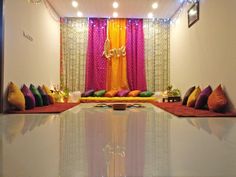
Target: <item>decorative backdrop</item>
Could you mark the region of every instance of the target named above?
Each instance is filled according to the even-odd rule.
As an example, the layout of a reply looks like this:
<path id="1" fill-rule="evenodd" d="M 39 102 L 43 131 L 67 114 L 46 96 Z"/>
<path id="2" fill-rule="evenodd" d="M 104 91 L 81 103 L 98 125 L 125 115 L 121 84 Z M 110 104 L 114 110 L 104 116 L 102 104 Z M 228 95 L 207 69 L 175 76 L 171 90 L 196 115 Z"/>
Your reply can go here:
<path id="1" fill-rule="evenodd" d="M 102 56 L 104 47 L 104 45 L 107 35 L 106 29 L 107 21 L 106 19 L 91 18 L 89 21 L 88 46 L 86 50 L 87 50 L 86 69 L 86 90 L 94 89 L 95 90 L 106 89 L 106 83 L 107 63 L 105 57 Z"/>
<path id="2" fill-rule="evenodd" d="M 61 89 L 67 89 L 71 91 L 78 90 L 82 91 L 92 89 L 98 90 L 103 89 L 109 90 L 112 89 L 137 89 L 155 91 L 164 91 L 169 84 L 169 45 L 170 21 L 161 20 L 123 19 L 104 19 L 92 18 L 88 19 L 78 18 L 61 18 Z"/>
<path id="3" fill-rule="evenodd" d="M 108 60 L 108 64 L 107 81 L 107 88 L 108 90 L 113 89 L 127 89 L 129 88 L 127 78 L 127 65 L 126 56 L 119 55 L 115 55 Z M 108 31 L 109 37 L 111 44 L 111 49 L 116 49 L 120 48 L 126 44 L 126 19 L 111 19 L 113 20 L 109 20 L 108 25 L 109 23 Z"/>
<path id="4" fill-rule="evenodd" d="M 126 29 L 127 27 L 126 34 L 127 37 L 126 42 L 127 62 L 128 81 L 131 90 L 139 89 L 144 91 L 147 90 L 146 83 L 145 70 L 144 41 L 143 20 L 141 19 L 128 19 L 127 22 Z"/>
<path id="5" fill-rule="evenodd" d="M 147 89 L 151 91 L 162 91 L 166 90 L 166 89 L 169 84 L 169 55 L 170 49 L 169 45 L 170 41 L 170 27 L 169 22 L 159 21 L 155 21 L 146 19 L 144 21 L 145 51 L 145 57 L 146 73 Z"/>
<path id="6" fill-rule="evenodd" d="M 88 38 L 88 20 L 86 19 L 68 18 L 61 18 L 61 69 L 60 73 L 61 73 L 60 79 L 61 83 L 61 88 L 63 89 L 67 89 L 71 91 L 75 91 L 77 90 L 84 91 L 85 87 L 85 68 L 87 50 Z"/>

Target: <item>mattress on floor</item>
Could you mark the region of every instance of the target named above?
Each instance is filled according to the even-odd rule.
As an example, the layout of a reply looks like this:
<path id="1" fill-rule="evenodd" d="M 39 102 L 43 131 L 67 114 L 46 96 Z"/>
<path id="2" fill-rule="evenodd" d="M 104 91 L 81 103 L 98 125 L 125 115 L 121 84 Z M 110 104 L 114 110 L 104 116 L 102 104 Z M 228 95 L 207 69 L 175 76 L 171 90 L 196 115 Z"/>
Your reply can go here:
<path id="1" fill-rule="evenodd" d="M 99 102 L 152 102 L 157 100 L 157 98 L 155 97 L 82 97 L 81 99 L 80 97 L 80 102 L 82 103 Z"/>

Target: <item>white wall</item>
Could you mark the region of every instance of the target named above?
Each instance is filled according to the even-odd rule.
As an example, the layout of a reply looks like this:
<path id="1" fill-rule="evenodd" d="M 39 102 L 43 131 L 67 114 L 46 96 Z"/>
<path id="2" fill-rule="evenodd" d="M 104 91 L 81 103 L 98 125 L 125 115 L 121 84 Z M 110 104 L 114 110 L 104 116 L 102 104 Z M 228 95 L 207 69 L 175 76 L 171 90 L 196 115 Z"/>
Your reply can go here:
<path id="1" fill-rule="evenodd" d="M 200 0 L 200 20 L 190 28 L 188 28 L 187 17 L 187 11 L 189 6 L 185 7 L 179 18 L 179 22 L 171 26 L 170 57 L 170 67 L 171 83 L 176 87 L 180 88 L 183 94 L 191 85 L 199 85 L 202 89 L 209 84 L 214 88 L 221 83 L 234 105 L 236 105 L 236 44 L 236 0 Z"/>
<path id="2" fill-rule="evenodd" d="M 8 84 L 11 80 L 20 86 L 25 83 L 28 84 L 32 83 L 37 86 L 43 84 L 49 85 L 52 84 L 59 84 L 60 76 L 60 26 L 59 22 L 52 18 L 44 3 L 36 5 L 27 2 L 29 0 L 5 0 L 5 26 L 4 59 L 4 89 L 6 90 Z M 33 38 L 32 42 L 24 37 L 23 36 L 23 30 L 28 35 L 29 35 Z"/>

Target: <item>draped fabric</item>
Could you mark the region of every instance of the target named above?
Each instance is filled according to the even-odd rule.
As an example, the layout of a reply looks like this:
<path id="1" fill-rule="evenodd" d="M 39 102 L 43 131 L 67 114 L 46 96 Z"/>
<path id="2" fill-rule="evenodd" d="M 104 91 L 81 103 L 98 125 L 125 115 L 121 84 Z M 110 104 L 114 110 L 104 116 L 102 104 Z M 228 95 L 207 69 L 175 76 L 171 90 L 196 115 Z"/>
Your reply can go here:
<path id="1" fill-rule="evenodd" d="M 61 89 L 67 89 L 71 91 L 75 91 L 78 90 L 83 91 L 85 87 L 85 69 L 86 53 L 88 37 L 88 21 L 87 19 L 65 18 L 61 18 L 61 45 L 60 68 L 60 75 Z"/>
<path id="2" fill-rule="evenodd" d="M 107 90 L 114 89 L 119 89 L 117 90 L 124 89 L 128 89 L 127 72 L 126 56 L 122 56 L 118 57 L 114 56 L 108 61 L 107 67 L 108 65 L 107 72 Z M 116 49 L 120 48 L 126 44 L 126 19 L 111 19 L 113 20 L 109 20 L 108 27 L 108 31 L 109 37 L 111 44 L 111 49 Z"/>
<path id="3" fill-rule="evenodd" d="M 170 33 L 170 27 L 168 22 L 155 21 L 151 20 L 144 20 L 144 26 L 145 48 L 145 61 L 146 73 L 147 89 L 151 91 L 162 91 L 166 90 L 166 89 L 169 84 L 169 53 L 170 47 L 169 49 L 170 39 L 169 41 Z"/>
<path id="4" fill-rule="evenodd" d="M 106 76 L 107 64 L 106 59 L 102 56 L 103 54 L 104 45 L 107 35 L 106 29 L 107 21 L 106 19 L 102 19 L 93 18 L 89 19 L 89 23 L 88 44 L 87 52 L 86 69 L 86 85 L 85 90 L 93 89 L 97 90 L 106 89 Z"/>
<path id="5" fill-rule="evenodd" d="M 135 89 L 142 90 L 146 90 L 146 77 L 145 73 L 144 48 L 144 39 L 143 24 L 143 20 L 141 19 L 128 19 L 127 22 L 126 38 L 127 42 L 126 48 L 127 56 L 127 70 L 128 80 L 129 86 L 131 90 L 137 90 Z"/>

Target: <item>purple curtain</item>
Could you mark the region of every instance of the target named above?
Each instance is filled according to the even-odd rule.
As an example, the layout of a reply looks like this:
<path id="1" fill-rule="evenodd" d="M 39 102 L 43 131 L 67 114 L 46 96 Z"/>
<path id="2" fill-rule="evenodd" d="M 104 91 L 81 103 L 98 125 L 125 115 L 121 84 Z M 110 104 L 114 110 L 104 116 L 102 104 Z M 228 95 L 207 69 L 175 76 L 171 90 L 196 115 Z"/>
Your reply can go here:
<path id="1" fill-rule="evenodd" d="M 106 33 L 107 19 L 103 19 L 91 18 L 89 19 L 88 40 L 87 56 L 86 63 L 86 73 L 85 90 L 88 90 L 92 89 L 97 90 L 106 89 L 106 76 L 107 64 L 106 59 L 102 56 L 104 48 L 104 45 L 107 35 Z"/>
<path id="2" fill-rule="evenodd" d="M 130 89 L 133 90 L 137 89 L 143 91 L 147 89 L 146 87 L 145 66 L 144 57 L 145 59 L 144 50 L 144 39 L 143 24 L 143 20 L 141 19 L 128 19 L 127 22 L 127 27 L 126 38 L 127 42 L 126 46 L 127 60 L 127 75 Z"/>

